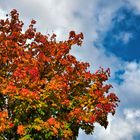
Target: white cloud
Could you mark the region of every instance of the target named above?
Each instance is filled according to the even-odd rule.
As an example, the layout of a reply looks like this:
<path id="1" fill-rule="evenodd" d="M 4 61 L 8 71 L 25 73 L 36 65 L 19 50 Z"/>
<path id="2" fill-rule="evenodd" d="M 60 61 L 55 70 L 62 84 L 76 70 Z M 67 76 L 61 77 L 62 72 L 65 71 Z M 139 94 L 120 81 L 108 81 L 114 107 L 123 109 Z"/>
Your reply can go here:
<path id="1" fill-rule="evenodd" d="M 120 90 L 118 91 L 122 93 L 122 100 L 123 100 L 128 104 L 126 105 L 134 106 L 138 106 L 140 107 L 139 99 L 140 97 L 140 64 L 135 62 L 129 62 L 131 63 L 126 63 L 126 65 L 124 69 L 125 71 L 123 75 L 122 74 L 121 79 L 123 80 L 123 84 L 122 82 L 121 85 L 119 85 L 118 89 Z"/>
<path id="2" fill-rule="evenodd" d="M 125 116 L 126 114 L 126 118 L 129 122 L 129 120 L 134 121 L 136 120 L 134 119 L 138 119 L 139 122 L 140 120 L 140 110 L 133 109 L 129 110 L 131 109 L 125 109 L 124 112 Z M 140 131 L 140 127 L 137 128 L 139 128 L 138 131 L 139 129 Z M 140 123 L 139 125 L 140 126 Z"/>
<path id="3" fill-rule="evenodd" d="M 86 139 L 88 140 L 89 137 L 89 139 L 100 140 L 130 140 L 134 140 L 134 136 L 140 134 L 140 110 L 130 109 L 125 109 L 123 112 L 123 117 L 116 116 L 115 118 L 110 116 L 109 117 L 109 122 L 110 122 L 108 127 L 107 130 L 98 125 L 97 125 L 95 129 L 95 133 L 93 135 L 87 136 L 82 132 L 81 133 L 81 137 L 80 135 L 79 140 L 82 138 L 85 140 Z"/>
<path id="4" fill-rule="evenodd" d="M 123 32 L 119 33 L 119 35 L 115 36 L 115 39 L 118 41 L 120 41 L 124 43 L 125 44 L 129 43 L 129 41 L 133 38 L 133 34 L 129 32 Z"/>
<path id="5" fill-rule="evenodd" d="M 1 8 L 0 6 L 0 19 L 5 19 L 5 15 L 7 15 L 5 13 Z"/>
<path id="6" fill-rule="evenodd" d="M 81 31 L 88 35 L 88 39 L 95 40 L 98 36 L 97 30 L 98 31 L 102 31 L 102 32 L 106 30 L 110 27 L 111 23 L 112 16 L 117 9 L 122 5 L 122 1 L 120 0 L 119 0 L 114 3 L 110 0 L 107 2 L 102 2 L 102 0 L 93 0 L 95 1 L 87 0 L 70 0 L 72 1 L 66 0 L 62 0 L 58 2 L 57 0 L 27 0 L 21 1 L 23 2 L 16 0 L 11 0 L 10 5 L 8 0 L 6 0 L 3 2 L 1 1 L 2 8 L 7 12 L 8 12 L 14 8 L 16 8 L 24 19 L 28 20 L 32 18 L 36 19 L 38 22 L 38 26 L 43 32 L 46 31 L 50 31 L 48 32 L 60 30 L 59 31 L 59 35 L 63 36 L 69 32 L 71 30 Z"/>
<path id="7" fill-rule="evenodd" d="M 136 110 L 126 109 L 128 110 L 124 110 L 124 117 L 119 117 L 113 120 L 110 125 L 110 131 L 111 129 L 110 133 L 106 134 L 108 133 L 100 133 L 101 135 L 99 136 L 99 140 L 103 138 L 105 139 L 103 140 L 133 140 L 134 136 L 140 133 L 140 117 L 137 117 L 137 116 L 140 112 L 140 110 Z"/>
<path id="8" fill-rule="evenodd" d="M 130 3 L 130 6 L 133 6 L 134 9 L 137 14 L 140 14 L 140 0 L 127 0 L 125 1 Z"/>

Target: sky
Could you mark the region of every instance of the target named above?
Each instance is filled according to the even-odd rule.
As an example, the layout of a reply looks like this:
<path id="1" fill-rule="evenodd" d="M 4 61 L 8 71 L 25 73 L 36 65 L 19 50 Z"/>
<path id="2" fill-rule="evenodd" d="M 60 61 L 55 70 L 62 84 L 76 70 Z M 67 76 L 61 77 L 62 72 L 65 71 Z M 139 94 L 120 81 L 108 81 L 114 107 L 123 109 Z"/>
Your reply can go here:
<path id="1" fill-rule="evenodd" d="M 58 40 L 63 40 L 68 37 L 69 31 L 74 30 L 78 33 L 83 32 L 85 37 L 82 47 L 78 47 L 74 46 L 70 53 L 76 56 L 78 60 L 83 61 L 89 62 L 91 71 L 95 71 L 101 66 L 104 68 L 111 68 L 111 77 L 109 82 L 115 87 L 111 90 L 117 94 L 121 101 L 117 110 L 115 116 L 108 115 L 109 124 L 106 130 L 97 124 L 95 124 L 95 129 L 93 135 L 85 135 L 83 131 L 80 130 L 78 140 L 139 140 L 140 138 L 140 69 L 140 0 L 116 0 L 118 1 L 110 0 L 19 0 L 0 0 L 0 19 L 5 18 L 5 15 L 13 9 L 17 9 L 20 14 L 20 19 L 25 22 L 25 27 L 28 26 L 31 19 L 35 19 L 37 21 L 36 28 L 40 31 L 44 33 L 56 33 Z"/>

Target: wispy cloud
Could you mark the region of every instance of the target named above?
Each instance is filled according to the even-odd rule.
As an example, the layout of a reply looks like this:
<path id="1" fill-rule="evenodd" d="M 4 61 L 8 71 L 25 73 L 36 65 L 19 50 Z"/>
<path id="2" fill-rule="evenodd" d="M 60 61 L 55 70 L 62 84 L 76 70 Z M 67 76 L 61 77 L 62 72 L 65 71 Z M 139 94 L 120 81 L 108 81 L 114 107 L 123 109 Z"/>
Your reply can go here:
<path id="1" fill-rule="evenodd" d="M 133 37 L 132 33 L 128 32 L 120 32 L 119 35 L 116 35 L 115 38 L 117 41 L 120 41 L 124 44 L 130 43 L 129 42 Z"/>

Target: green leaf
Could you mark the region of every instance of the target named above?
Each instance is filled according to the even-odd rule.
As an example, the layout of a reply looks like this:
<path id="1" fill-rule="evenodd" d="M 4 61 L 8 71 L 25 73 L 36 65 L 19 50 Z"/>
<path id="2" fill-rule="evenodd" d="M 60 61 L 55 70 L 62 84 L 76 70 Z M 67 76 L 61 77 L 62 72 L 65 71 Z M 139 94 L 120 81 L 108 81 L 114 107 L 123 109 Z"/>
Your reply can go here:
<path id="1" fill-rule="evenodd" d="M 31 135 L 27 135 L 23 137 L 18 140 L 33 140 L 35 139 L 31 138 Z"/>
<path id="2" fill-rule="evenodd" d="M 39 108 L 38 110 L 39 114 L 43 115 L 44 117 L 45 114 L 43 110 Z"/>

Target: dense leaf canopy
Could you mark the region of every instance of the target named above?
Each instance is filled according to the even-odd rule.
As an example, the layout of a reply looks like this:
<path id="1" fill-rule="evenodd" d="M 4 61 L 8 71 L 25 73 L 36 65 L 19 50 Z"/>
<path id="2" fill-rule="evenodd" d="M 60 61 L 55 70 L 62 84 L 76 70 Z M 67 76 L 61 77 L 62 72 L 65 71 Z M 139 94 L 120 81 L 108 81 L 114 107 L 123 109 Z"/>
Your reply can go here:
<path id="1" fill-rule="evenodd" d="M 113 86 L 105 83 L 110 75 L 109 69 L 105 70 L 101 68 L 94 73 L 92 73 L 88 70 L 89 64 L 87 63 L 78 61 L 74 56 L 69 53 L 73 45 L 81 46 L 83 38 L 83 33 L 77 34 L 72 30 L 69 34 L 69 38 L 65 41 L 56 41 L 56 35 L 44 35 L 36 30 L 34 27 L 36 21 L 32 20 L 27 30 L 23 32 L 23 22 L 19 20 L 19 14 L 15 9 L 10 12 L 10 17 L 5 20 L 0 20 L 0 139 L 31 140 L 42 140 L 47 139 L 51 140 L 60 139 L 73 140 L 77 138 L 79 130 L 80 129 L 84 130 L 86 134 L 91 134 L 94 129 L 94 122 L 98 123 L 106 128 L 108 124 L 107 117 L 109 113 L 114 114 L 119 100 L 115 94 L 108 91 Z"/>

